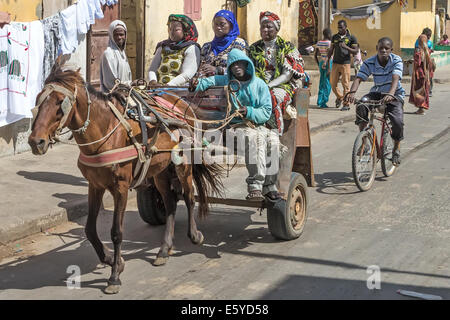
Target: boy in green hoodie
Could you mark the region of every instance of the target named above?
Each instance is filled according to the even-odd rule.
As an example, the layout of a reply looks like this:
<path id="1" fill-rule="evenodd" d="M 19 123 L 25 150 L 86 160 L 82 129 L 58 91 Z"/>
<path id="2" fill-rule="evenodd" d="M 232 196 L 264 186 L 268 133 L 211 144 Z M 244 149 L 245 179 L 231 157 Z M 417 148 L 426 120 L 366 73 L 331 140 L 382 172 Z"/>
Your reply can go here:
<path id="1" fill-rule="evenodd" d="M 241 88 L 230 98 L 234 111 L 238 109 L 241 115 L 254 125 L 251 127 L 246 124 L 241 117 L 237 117 L 232 120 L 233 127 L 228 130 L 234 135 L 245 139 L 244 149 L 246 165 L 249 175 L 246 181 L 248 185 L 248 193 L 246 200 L 259 201 L 264 199 L 263 194 L 274 202 L 280 198 L 276 185 L 279 163 L 279 138 L 278 133 L 267 128 L 265 124 L 270 118 L 272 111 L 272 103 L 269 88 L 264 81 L 255 76 L 255 66 L 242 50 L 234 49 L 229 52 L 227 63 L 227 75 L 218 75 L 201 79 L 195 79 L 191 84 L 191 88 L 196 87 L 195 91 L 204 91 L 213 86 L 227 86 L 231 80 L 238 80 Z"/>

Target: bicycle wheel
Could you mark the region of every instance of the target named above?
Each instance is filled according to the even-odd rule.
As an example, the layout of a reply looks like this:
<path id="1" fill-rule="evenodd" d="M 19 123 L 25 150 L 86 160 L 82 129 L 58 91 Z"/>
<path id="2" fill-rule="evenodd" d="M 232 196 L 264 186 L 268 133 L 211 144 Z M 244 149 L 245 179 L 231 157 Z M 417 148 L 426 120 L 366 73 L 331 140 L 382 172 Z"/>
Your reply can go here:
<path id="1" fill-rule="evenodd" d="M 361 191 L 366 191 L 370 189 L 374 181 L 376 172 L 375 173 L 376 163 L 376 150 L 372 150 L 374 146 L 373 145 L 373 136 L 370 130 L 365 130 L 360 132 L 355 140 L 353 148 L 352 157 L 352 171 L 355 183 Z"/>
<path id="2" fill-rule="evenodd" d="M 394 142 L 388 129 L 389 128 L 385 128 L 383 134 L 383 142 L 381 160 L 381 166 L 383 174 L 387 177 L 393 175 L 396 170 L 397 167 L 393 165 L 392 160 L 394 144 Z"/>

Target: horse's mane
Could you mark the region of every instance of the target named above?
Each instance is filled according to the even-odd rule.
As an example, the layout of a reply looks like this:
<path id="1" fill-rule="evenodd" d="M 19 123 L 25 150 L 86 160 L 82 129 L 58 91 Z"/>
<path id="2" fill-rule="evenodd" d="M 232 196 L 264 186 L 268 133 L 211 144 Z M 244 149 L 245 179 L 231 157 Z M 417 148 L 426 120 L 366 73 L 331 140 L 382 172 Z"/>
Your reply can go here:
<path id="1" fill-rule="evenodd" d="M 90 84 L 85 81 L 79 71 L 81 69 L 75 70 L 68 68 L 62 68 L 62 66 L 55 64 L 51 72 L 45 81 L 45 84 L 56 83 L 61 85 L 74 91 L 75 86 L 82 87 L 87 87 L 89 93 L 99 100 L 104 101 L 110 100 L 112 96 L 120 101 L 122 97 L 118 92 L 114 92 L 110 94 L 106 94 L 102 92 L 97 90 Z"/>

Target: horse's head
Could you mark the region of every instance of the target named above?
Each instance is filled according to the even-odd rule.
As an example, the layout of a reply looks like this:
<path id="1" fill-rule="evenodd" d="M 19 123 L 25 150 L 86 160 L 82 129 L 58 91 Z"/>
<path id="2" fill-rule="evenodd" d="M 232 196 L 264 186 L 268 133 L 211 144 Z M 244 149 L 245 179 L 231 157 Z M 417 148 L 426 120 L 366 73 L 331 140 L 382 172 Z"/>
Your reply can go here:
<path id="1" fill-rule="evenodd" d="M 36 99 L 36 105 L 38 112 L 32 126 L 32 131 L 28 141 L 34 155 L 41 155 L 46 153 L 51 142 L 55 136 L 60 130 L 68 125 L 74 112 L 73 107 L 77 101 L 77 90 L 79 84 L 84 82 L 78 70 L 63 70 L 59 59 L 53 68 L 51 73 L 45 82 L 44 88 L 38 95 Z"/>

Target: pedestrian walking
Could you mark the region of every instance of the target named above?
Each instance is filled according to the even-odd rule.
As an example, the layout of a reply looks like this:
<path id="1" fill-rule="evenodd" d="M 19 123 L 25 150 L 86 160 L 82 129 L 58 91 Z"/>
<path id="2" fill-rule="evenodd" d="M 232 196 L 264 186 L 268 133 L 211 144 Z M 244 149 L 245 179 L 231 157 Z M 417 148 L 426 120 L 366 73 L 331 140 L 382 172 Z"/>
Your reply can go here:
<path id="1" fill-rule="evenodd" d="M 434 53 L 433 43 L 431 40 L 432 34 L 432 30 L 429 28 L 427 27 L 423 29 L 422 34 L 427 36 L 427 46 L 430 51 L 430 55 L 433 51 Z M 432 95 L 433 83 L 433 73 L 432 73 L 430 78 L 430 82 L 429 97 L 433 96 Z M 431 58 L 432 67 L 432 71 L 434 72 L 436 67 L 435 62 L 433 58 Z M 418 48 L 419 44 L 419 39 L 417 39 L 415 43 L 415 48 Z"/>
<path id="2" fill-rule="evenodd" d="M 417 107 L 419 109 L 414 113 L 418 114 L 423 115 L 425 114 L 425 109 L 428 110 L 429 108 L 430 77 L 432 65 L 431 61 L 430 52 L 427 45 L 427 35 L 420 35 L 418 40 L 419 46 L 415 50 L 414 59 L 414 63 L 409 102 Z"/>
<path id="3" fill-rule="evenodd" d="M 332 90 L 336 96 L 336 108 L 340 107 L 344 96 L 349 92 L 350 84 L 350 71 L 351 55 L 356 55 L 358 51 L 358 45 L 356 37 L 350 34 L 350 32 L 347 28 L 347 24 L 345 20 L 340 20 L 338 23 L 338 33 L 333 36 L 331 42 L 331 46 L 328 53 L 328 62 L 333 55 L 333 61 L 331 69 L 331 78 L 330 76 Z M 346 111 L 350 109 L 348 102 L 345 102 L 341 110 Z M 341 93 L 338 87 L 338 84 L 340 77 L 343 88 L 343 93 Z M 329 69 L 329 61 L 327 64 Z"/>
<path id="4" fill-rule="evenodd" d="M 331 46 L 331 38 L 332 36 L 331 29 L 327 28 L 323 30 L 323 40 L 318 41 L 316 45 L 315 56 L 316 61 L 319 67 L 320 75 L 318 98 L 317 103 L 318 107 L 323 108 L 328 108 L 327 104 L 329 100 L 329 96 L 331 92 L 330 75 L 330 70 L 327 66 L 328 56 L 328 51 Z M 330 66 L 332 66 L 332 62 L 330 60 Z M 318 58 L 320 54 L 320 59 Z"/>

